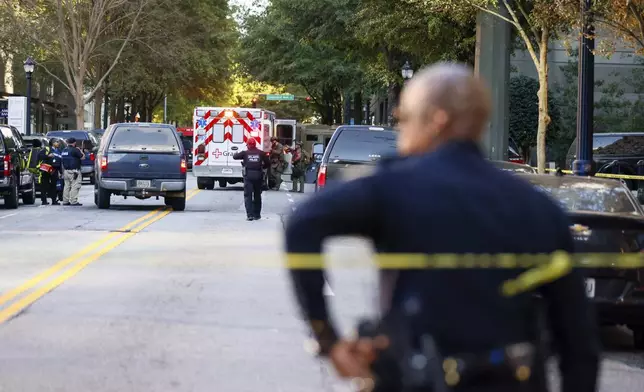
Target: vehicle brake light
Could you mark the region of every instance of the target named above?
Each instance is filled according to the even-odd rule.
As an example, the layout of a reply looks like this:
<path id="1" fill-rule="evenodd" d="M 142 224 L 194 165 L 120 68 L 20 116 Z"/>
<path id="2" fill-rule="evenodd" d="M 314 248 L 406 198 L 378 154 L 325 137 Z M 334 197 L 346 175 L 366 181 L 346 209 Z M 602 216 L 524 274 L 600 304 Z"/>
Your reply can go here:
<path id="1" fill-rule="evenodd" d="M 185 158 L 181 158 L 180 169 L 182 174 L 187 172 L 187 163 Z"/>
<path id="2" fill-rule="evenodd" d="M 317 184 L 318 187 L 324 187 L 326 183 L 327 166 L 320 166 L 318 173 Z"/>
<path id="3" fill-rule="evenodd" d="M 3 160 L 3 174 L 5 178 L 10 176 L 11 172 L 11 159 L 10 155 L 5 155 L 4 159 Z"/>
<path id="4" fill-rule="evenodd" d="M 101 159 L 101 166 L 100 164 L 101 170 L 102 172 L 106 171 L 108 166 L 108 157 L 106 156 L 102 156 Z"/>
<path id="5" fill-rule="evenodd" d="M 199 154 L 204 154 L 205 152 L 205 146 L 206 145 L 202 144 L 198 146 L 196 152 L 199 156 Z"/>
<path id="6" fill-rule="evenodd" d="M 525 164 L 524 160 L 522 158 L 516 157 L 511 157 L 507 160 L 514 163 L 522 164 Z"/>
<path id="7" fill-rule="evenodd" d="M 95 161 L 95 155 L 94 153 L 90 153 L 89 158 L 92 162 Z"/>

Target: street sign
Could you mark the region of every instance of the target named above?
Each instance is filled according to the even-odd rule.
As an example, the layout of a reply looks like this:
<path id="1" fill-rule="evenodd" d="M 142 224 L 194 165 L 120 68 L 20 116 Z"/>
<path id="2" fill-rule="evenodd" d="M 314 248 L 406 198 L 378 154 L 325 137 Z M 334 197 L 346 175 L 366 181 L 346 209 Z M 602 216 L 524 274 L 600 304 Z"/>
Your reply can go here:
<path id="1" fill-rule="evenodd" d="M 292 101 L 295 99 L 294 95 L 288 94 L 267 94 L 266 96 L 266 100 L 271 101 Z"/>

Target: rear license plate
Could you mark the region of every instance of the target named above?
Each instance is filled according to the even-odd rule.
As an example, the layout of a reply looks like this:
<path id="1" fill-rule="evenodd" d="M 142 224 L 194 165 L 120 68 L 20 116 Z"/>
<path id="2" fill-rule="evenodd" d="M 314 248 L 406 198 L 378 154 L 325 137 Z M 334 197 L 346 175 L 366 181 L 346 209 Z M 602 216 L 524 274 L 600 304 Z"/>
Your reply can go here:
<path id="1" fill-rule="evenodd" d="M 589 278 L 585 280 L 585 285 L 586 293 L 589 298 L 593 298 L 595 295 L 595 279 Z"/>
<path id="2" fill-rule="evenodd" d="M 137 180 L 136 183 L 137 188 L 150 188 L 151 186 L 151 181 L 149 180 Z"/>
<path id="3" fill-rule="evenodd" d="M 233 170 L 231 169 L 222 169 L 222 174 L 232 174 L 233 172 Z"/>

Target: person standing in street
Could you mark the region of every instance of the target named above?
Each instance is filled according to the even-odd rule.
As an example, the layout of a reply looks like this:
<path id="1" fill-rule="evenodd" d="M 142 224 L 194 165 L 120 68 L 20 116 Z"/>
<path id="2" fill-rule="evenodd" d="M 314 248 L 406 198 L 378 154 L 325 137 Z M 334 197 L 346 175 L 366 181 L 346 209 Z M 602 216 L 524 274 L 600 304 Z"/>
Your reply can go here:
<path id="1" fill-rule="evenodd" d="M 247 220 L 261 220 L 262 198 L 261 199 L 264 175 L 264 171 L 271 165 L 268 156 L 262 151 L 258 149 L 254 138 L 249 138 L 247 142 L 247 150 L 238 152 L 233 155 L 233 159 L 238 160 L 242 160 L 242 165 L 244 169 L 244 199 L 247 216 Z"/>
<path id="2" fill-rule="evenodd" d="M 305 178 L 306 168 L 310 160 L 308 153 L 302 148 L 302 141 L 297 141 L 295 148 L 292 152 L 292 158 L 291 162 L 292 166 L 292 173 L 291 177 L 293 185 L 292 192 L 296 192 L 303 193 L 304 191 Z"/>
<path id="3" fill-rule="evenodd" d="M 56 199 L 62 201 L 62 191 L 64 187 L 64 182 L 62 179 L 62 155 L 61 140 L 57 139 L 51 139 L 50 142 L 51 147 L 51 151 L 53 155 L 52 162 L 52 166 L 54 167 L 56 180 L 55 192 L 57 196 Z M 59 188 L 59 182 L 63 182 L 63 187 Z"/>
<path id="4" fill-rule="evenodd" d="M 514 280 L 526 269 L 389 269 L 380 271 L 382 319 L 376 322 L 376 333 L 362 334 L 362 339 L 348 340 L 339 335 L 330 315 L 323 292 L 325 281 L 322 263 L 322 244 L 328 237 L 354 235 L 371 239 L 379 253 L 404 259 L 411 254 L 430 258 L 434 254 L 538 254 L 546 256 L 558 251 L 574 252 L 569 220 L 557 204 L 531 185 L 509 173 L 498 170 L 486 160 L 479 146 L 489 120 L 491 108 L 489 91 L 467 66 L 442 62 L 418 72 L 403 90 L 397 114 L 399 119 L 398 160 L 391 160 L 373 174 L 330 188 L 325 188 L 303 203 L 288 219 L 285 229 L 285 244 L 295 295 L 319 345 L 319 354 L 329 358 L 341 377 L 356 378 L 387 391 L 447 391 L 543 392 L 548 390 L 544 356 L 537 320 L 541 308 L 534 299 L 535 290 L 502 297 L 500 289 L 504 282 Z M 601 351 L 597 323 L 585 291 L 581 271 L 565 268 L 536 288 L 547 310 L 548 327 L 558 353 L 563 392 L 595 392 Z M 298 259 L 320 262 L 319 269 L 296 269 Z M 455 359 L 432 365 L 431 357 Z M 419 348 L 433 347 L 432 355 L 419 354 Z M 523 356 L 523 366 L 516 366 L 516 356 Z M 423 377 L 402 376 L 421 373 Z"/>
<path id="5" fill-rule="evenodd" d="M 284 146 L 280 143 L 276 137 L 271 137 L 271 141 L 270 162 L 271 163 L 270 170 L 270 177 L 271 181 L 272 189 L 279 191 L 282 183 L 282 176 L 284 169 L 285 164 L 284 151 Z"/>
<path id="6" fill-rule="evenodd" d="M 83 205 L 78 202 L 79 192 L 82 186 L 81 161 L 84 157 L 83 151 L 76 147 L 76 141 L 74 137 L 67 140 L 67 146 L 62 153 L 63 177 L 64 178 L 63 205 L 79 206 Z"/>
<path id="7" fill-rule="evenodd" d="M 39 177 L 41 200 L 41 205 L 47 205 L 49 204 L 47 200 L 48 196 L 52 201 L 52 205 L 59 205 L 56 186 L 58 178 L 58 172 L 55 164 L 57 159 L 49 145 L 43 145 L 38 154 L 39 168 Z"/>

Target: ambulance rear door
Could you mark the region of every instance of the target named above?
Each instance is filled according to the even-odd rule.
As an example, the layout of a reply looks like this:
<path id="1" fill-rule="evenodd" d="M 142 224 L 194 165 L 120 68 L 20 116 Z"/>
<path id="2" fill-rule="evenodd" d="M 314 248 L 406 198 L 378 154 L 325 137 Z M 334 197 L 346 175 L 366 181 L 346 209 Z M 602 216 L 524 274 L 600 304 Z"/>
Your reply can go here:
<path id="1" fill-rule="evenodd" d="M 280 143 L 285 147 L 292 149 L 295 147 L 297 128 L 297 121 L 290 119 L 275 119 L 275 135 Z M 284 155 L 287 165 L 284 172 L 285 175 L 290 175 L 292 172 L 292 167 L 291 163 L 292 155 L 291 153 Z"/>

